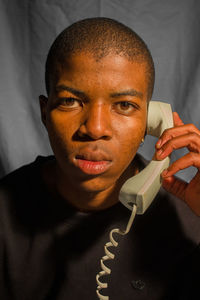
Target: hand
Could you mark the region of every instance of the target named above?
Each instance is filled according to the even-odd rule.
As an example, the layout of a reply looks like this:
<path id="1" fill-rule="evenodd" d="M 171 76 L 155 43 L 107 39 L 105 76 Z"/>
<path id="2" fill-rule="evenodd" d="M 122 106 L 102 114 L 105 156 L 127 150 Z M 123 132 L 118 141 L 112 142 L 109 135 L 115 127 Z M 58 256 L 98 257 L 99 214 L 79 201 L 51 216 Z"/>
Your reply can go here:
<path id="1" fill-rule="evenodd" d="M 172 151 L 180 148 L 187 147 L 190 153 L 188 153 L 171 164 L 162 174 L 163 182 L 163 186 L 166 190 L 187 203 L 190 208 L 194 211 L 194 213 L 200 216 L 200 130 L 196 128 L 193 124 L 184 125 L 177 112 L 173 112 L 174 123 L 174 127 L 166 130 L 163 133 L 156 144 L 156 157 L 159 161 L 163 159 L 172 153 Z M 193 166 L 197 168 L 197 172 L 193 179 L 188 183 L 174 176 L 175 173 L 190 166 Z"/>

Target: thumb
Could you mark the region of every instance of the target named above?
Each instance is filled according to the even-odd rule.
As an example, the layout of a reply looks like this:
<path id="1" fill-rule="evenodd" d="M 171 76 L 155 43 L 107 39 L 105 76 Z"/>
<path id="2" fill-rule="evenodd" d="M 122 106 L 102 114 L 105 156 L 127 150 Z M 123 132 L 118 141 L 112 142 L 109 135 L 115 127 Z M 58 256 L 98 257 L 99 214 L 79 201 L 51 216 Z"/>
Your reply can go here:
<path id="1" fill-rule="evenodd" d="M 162 185 L 166 191 L 170 192 L 172 194 L 178 198 L 184 201 L 185 199 L 185 193 L 188 183 L 177 177 L 173 175 L 174 176 L 168 176 L 170 177 L 163 178 Z"/>
<path id="2" fill-rule="evenodd" d="M 174 124 L 175 126 L 179 126 L 184 125 L 184 124 L 179 115 L 177 112 L 173 112 L 173 116 Z"/>

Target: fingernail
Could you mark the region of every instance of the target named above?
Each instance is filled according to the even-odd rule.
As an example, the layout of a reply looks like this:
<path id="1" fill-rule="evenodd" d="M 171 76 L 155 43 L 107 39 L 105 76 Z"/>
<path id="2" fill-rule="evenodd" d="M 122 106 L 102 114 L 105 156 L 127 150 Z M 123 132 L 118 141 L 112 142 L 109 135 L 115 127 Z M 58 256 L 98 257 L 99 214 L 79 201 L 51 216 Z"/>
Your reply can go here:
<path id="1" fill-rule="evenodd" d="M 161 146 L 161 142 L 163 142 L 159 139 L 156 144 L 156 147 L 160 148 L 159 147 Z"/>

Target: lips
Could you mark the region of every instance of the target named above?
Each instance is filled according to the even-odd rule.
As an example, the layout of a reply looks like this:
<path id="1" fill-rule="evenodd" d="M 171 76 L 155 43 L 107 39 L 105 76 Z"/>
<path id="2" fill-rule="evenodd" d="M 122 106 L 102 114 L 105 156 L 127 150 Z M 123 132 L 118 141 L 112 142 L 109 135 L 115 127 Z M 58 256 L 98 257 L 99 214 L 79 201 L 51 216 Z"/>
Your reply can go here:
<path id="1" fill-rule="evenodd" d="M 85 150 L 76 155 L 77 160 L 78 159 L 82 159 L 90 161 L 111 161 L 110 157 L 105 153 L 103 152 L 98 151 L 94 151 L 87 149 L 89 150 Z"/>
<path id="2" fill-rule="evenodd" d="M 112 161 L 108 155 L 104 152 L 100 151 L 94 151 L 90 149 L 84 149 L 84 151 L 82 151 L 78 154 L 76 155 L 75 159 L 75 163 L 78 168 L 84 173 L 90 175 L 96 175 L 101 174 L 107 171 L 110 167 L 112 163 Z"/>

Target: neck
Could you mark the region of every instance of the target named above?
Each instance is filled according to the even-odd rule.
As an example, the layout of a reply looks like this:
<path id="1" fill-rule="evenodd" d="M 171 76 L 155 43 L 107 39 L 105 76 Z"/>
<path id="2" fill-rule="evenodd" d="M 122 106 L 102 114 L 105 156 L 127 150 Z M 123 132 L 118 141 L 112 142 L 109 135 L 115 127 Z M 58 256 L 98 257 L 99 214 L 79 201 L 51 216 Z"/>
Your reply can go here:
<path id="1" fill-rule="evenodd" d="M 65 187 L 59 182 L 57 186 L 59 194 L 64 198 L 73 206 L 77 208 L 77 210 L 81 211 L 85 211 L 85 212 L 102 210 L 106 209 L 114 205 L 118 202 L 118 193 L 116 188 L 112 187 L 108 189 L 102 191 L 94 192 L 90 192 L 79 189 L 76 188 L 78 187 L 70 187 L 70 190 L 67 191 Z"/>
<path id="2" fill-rule="evenodd" d="M 129 178 L 137 173 L 138 173 L 138 169 L 137 164 L 130 165 L 119 178 L 114 184 L 109 187 L 99 191 L 89 191 L 75 185 L 71 182 L 69 183 L 67 176 L 62 173 L 57 165 L 56 161 L 54 161 L 45 166 L 43 170 L 43 177 L 48 189 L 53 196 L 58 197 L 58 196 L 63 198 L 78 210 L 85 212 L 103 210 L 108 208 L 118 203 L 118 196 L 121 188 L 124 182 Z"/>

